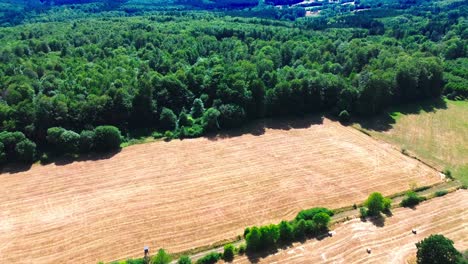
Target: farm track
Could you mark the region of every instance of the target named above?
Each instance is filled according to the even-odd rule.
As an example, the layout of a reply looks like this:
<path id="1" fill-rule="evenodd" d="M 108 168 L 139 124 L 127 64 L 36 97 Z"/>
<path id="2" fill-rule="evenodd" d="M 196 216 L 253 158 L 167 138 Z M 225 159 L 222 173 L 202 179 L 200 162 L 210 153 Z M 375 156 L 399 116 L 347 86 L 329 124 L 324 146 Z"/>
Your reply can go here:
<path id="1" fill-rule="evenodd" d="M 246 226 L 267 224 L 293 218 L 300 209 L 318 206 L 337 208 L 362 202 L 370 192 L 378 191 L 388 195 L 406 190 L 411 184 L 430 185 L 441 181 L 438 172 L 413 159 L 403 155 L 389 145 L 377 141 L 356 130 L 326 119 L 322 122 L 306 126 L 294 124 L 282 125 L 280 129 L 266 129 L 262 135 L 244 134 L 236 137 L 184 140 L 167 143 L 161 142 L 132 146 L 106 160 L 84 161 L 63 165 L 34 166 L 28 171 L 12 174 L 6 173 L 0 174 L 0 260 L 16 263 L 63 263 L 67 262 L 92 263 L 140 256 L 144 245 L 149 245 L 151 249 L 164 248 L 171 252 L 178 252 L 205 245 L 241 234 Z"/>
<path id="2" fill-rule="evenodd" d="M 459 250 L 468 250 L 468 190 L 459 190 L 444 197 L 435 198 L 421 204 L 416 209 L 398 208 L 393 211 L 393 216 L 386 218 L 383 227 L 378 227 L 369 221 L 363 222 L 359 219 L 354 219 L 338 225 L 334 230 L 336 234 L 332 237 L 326 238 L 320 241 L 316 240 L 309 240 L 303 244 L 297 243 L 293 247 L 282 250 L 275 254 L 259 260 L 259 263 L 396 263 L 405 263 L 407 259 L 414 255 L 416 251 L 415 243 L 432 234 L 442 234 L 453 240 Z M 236 258 L 235 263 L 248 263 L 252 262 L 246 256 Z M 414 227 L 418 231 L 415 236 L 411 231 Z M 367 248 L 373 249 L 371 255 L 366 252 Z"/>

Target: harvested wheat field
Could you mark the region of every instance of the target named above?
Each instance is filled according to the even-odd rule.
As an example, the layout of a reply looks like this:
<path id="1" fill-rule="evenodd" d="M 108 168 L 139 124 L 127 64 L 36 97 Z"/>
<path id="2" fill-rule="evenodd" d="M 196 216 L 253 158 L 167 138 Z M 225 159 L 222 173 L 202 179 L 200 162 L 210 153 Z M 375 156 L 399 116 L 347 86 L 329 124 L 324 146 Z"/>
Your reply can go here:
<path id="1" fill-rule="evenodd" d="M 30 170 L 13 174 L 5 173 L 0 175 L 0 257 L 4 262 L 23 263 L 93 263 L 141 256 L 144 245 L 149 245 L 153 252 L 161 247 L 171 252 L 177 252 L 205 245 L 241 234 L 245 227 L 293 218 L 300 209 L 318 206 L 336 208 L 363 201 L 370 192 L 377 191 L 387 195 L 408 189 L 410 184 L 427 185 L 441 181 L 438 172 L 400 153 L 389 145 L 376 141 L 358 131 L 325 119 L 312 124 L 301 122 L 275 125 L 275 129 L 268 128 L 233 137 L 205 138 L 130 146 L 109 159 L 74 162 L 66 165 L 33 166 Z"/>
<path id="2" fill-rule="evenodd" d="M 446 196 L 433 199 L 420 205 L 416 209 L 400 208 L 393 211 L 393 216 L 385 219 L 384 227 L 378 227 L 370 222 L 362 222 L 359 218 L 341 224 L 335 229 L 336 233 L 333 237 L 326 238 L 320 241 L 316 240 L 311 240 L 303 244 L 298 244 L 291 248 L 286 249 L 259 261 L 261 263 L 381 263 L 404 263 L 416 254 L 415 243 L 433 234 L 442 234 L 455 242 L 455 247 L 459 250 L 468 250 L 468 191 L 460 190 Z M 234 263 L 251 263 L 246 257 L 238 258 Z M 366 253 L 367 248 L 371 248 L 371 254 Z M 412 233 L 413 227 L 417 231 L 416 235 Z"/>

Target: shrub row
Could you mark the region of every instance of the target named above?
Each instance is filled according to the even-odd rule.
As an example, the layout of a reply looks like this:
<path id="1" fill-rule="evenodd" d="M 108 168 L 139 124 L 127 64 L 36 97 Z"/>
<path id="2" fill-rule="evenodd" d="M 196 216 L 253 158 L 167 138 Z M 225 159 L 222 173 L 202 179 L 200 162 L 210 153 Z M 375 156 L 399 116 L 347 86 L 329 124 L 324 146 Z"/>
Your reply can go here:
<path id="1" fill-rule="evenodd" d="M 88 153 L 92 151 L 100 152 L 104 152 L 118 150 L 122 141 L 121 133 L 119 129 L 113 126 L 99 126 L 92 130 L 84 130 L 79 134 L 71 130 L 67 130 L 60 127 L 52 127 L 47 130 L 47 140 L 52 149 L 51 150 L 56 154 L 67 154 Z"/>
<path id="2" fill-rule="evenodd" d="M 401 201 L 400 205 L 404 207 L 413 207 L 417 205 L 422 201 L 426 200 L 426 198 L 424 197 L 418 196 L 417 192 L 411 191 L 407 193 L 405 198 Z"/>
<path id="3" fill-rule="evenodd" d="M 312 208 L 314 209 L 304 210 L 299 213 L 293 221 L 283 221 L 276 225 L 272 224 L 264 226 L 247 228 L 245 229 L 244 234 L 247 246 L 247 251 L 252 253 L 275 248 L 281 245 L 286 245 L 296 241 L 302 240 L 308 237 L 315 236 L 328 230 L 328 226 L 333 212 L 325 208 Z"/>

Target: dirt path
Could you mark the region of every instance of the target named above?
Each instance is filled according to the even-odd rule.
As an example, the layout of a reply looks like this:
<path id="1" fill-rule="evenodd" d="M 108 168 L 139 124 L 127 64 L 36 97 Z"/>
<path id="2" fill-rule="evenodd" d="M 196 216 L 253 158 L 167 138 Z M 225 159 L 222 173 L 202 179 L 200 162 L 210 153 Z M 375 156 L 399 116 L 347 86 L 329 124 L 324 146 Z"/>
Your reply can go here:
<path id="1" fill-rule="evenodd" d="M 12 174 L 2 173 L 0 178 L 0 259 L 14 263 L 92 263 L 139 257 L 145 244 L 153 249 L 164 248 L 171 252 L 179 252 L 202 246 L 241 234 L 246 226 L 259 225 L 278 222 L 282 219 L 291 219 L 300 209 L 321 206 L 336 208 L 360 202 L 375 190 L 387 195 L 408 189 L 411 184 L 428 185 L 441 181 L 438 172 L 355 130 L 325 119 L 323 123 L 278 124 L 272 129 L 234 137 L 211 139 L 204 138 L 166 143 L 160 142 L 129 147 L 108 160 L 86 161 L 63 165 L 34 166 L 29 171 Z"/>

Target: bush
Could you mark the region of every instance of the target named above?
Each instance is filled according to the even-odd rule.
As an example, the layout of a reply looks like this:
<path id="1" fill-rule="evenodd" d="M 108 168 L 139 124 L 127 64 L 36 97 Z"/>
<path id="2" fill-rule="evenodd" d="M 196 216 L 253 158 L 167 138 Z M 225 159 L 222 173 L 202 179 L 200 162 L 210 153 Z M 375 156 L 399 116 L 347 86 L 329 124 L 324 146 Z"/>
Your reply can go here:
<path id="1" fill-rule="evenodd" d="M 189 117 L 185 111 L 184 109 L 179 115 L 178 121 L 178 125 L 179 127 L 186 126 L 184 127 L 189 127 L 193 125 L 193 120 L 189 118 Z"/>
<path id="2" fill-rule="evenodd" d="M 315 215 L 319 213 L 325 213 L 329 215 L 329 216 L 333 216 L 334 215 L 333 211 L 330 210 L 326 208 L 316 207 L 318 208 L 313 208 L 305 210 L 300 211 L 296 217 L 295 220 L 302 220 L 300 219 L 308 220 L 312 220 Z"/>
<path id="3" fill-rule="evenodd" d="M 152 259 L 151 263 L 154 264 L 168 264 L 171 262 L 171 258 L 169 254 L 163 249 L 159 249 L 158 253 Z"/>
<path id="4" fill-rule="evenodd" d="M 305 238 L 306 232 L 306 221 L 303 219 L 302 219 L 298 221 L 297 220 L 294 226 L 294 232 L 295 238 L 299 240 L 303 240 Z"/>
<path id="5" fill-rule="evenodd" d="M 280 235 L 278 226 L 273 224 L 269 225 L 260 227 L 261 239 L 261 247 L 265 249 L 273 248 L 275 247 Z"/>
<path id="6" fill-rule="evenodd" d="M 404 207 L 413 207 L 419 204 L 420 202 L 424 200 L 424 198 L 417 195 L 418 194 L 413 191 L 411 191 L 407 193 L 405 198 L 401 201 L 400 205 Z"/>
<path id="7" fill-rule="evenodd" d="M 367 208 L 363 207 L 359 208 L 360 213 L 360 217 L 362 218 L 366 218 L 368 216 L 368 212 Z"/>
<path id="8" fill-rule="evenodd" d="M 65 130 L 60 136 L 60 141 L 59 146 L 61 150 L 60 152 L 65 153 L 77 153 L 79 148 L 80 140 L 80 135 L 70 130 Z"/>
<path id="9" fill-rule="evenodd" d="M 235 251 L 235 247 L 231 244 L 228 244 L 224 246 L 223 259 L 228 262 L 233 260 L 234 258 Z"/>
<path id="10" fill-rule="evenodd" d="M 36 154 L 36 144 L 28 139 L 25 139 L 17 144 L 16 144 L 15 148 L 16 156 L 19 161 L 26 162 L 28 163 L 33 162 Z"/>
<path id="11" fill-rule="evenodd" d="M 245 237 L 246 241 L 247 248 L 249 251 L 253 251 L 253 252 L 258 250 L 261 249 L 262 245 L 260 229 L 259 231 L 258 227 L 254 226 L 255 227 L 252 227 Z"/>
<path id="12" fill-rule="evenodd" d="M 192 127 L 181 127 L 180 130 L 180 136 L 186 138 L 194 138 L 202 136 L 204 132 L 202 127 L 199 125 L 195 125 Z"/>
<path id="13" fill-rule="evenodd" d="M 217 261 L 221 259 L 221 254 L 220 254 L 216 252 L 212 252 L 207 255 L 199 259 L 196 263 L 199 264 L 213 264 L 217 262 Z"/>
<path id="14" fill-rule="evenodd" d="M 164 137 L 166 140 L 170 140 L 174 138 L 174 133 L 171 131 L 167 131 L 164 133 Z"/>
<path id="15" fill-rule="evenodd" d="M 289 222 L 285 221 L 281 221 L 279 225 L 279 229 L 280 235 L 279 239 L 281 242 L 286 244 L 290 242 L 294 239 L 294 231 L 293 227 Z"/>
<path id="16" fill-rule="evenodd" d="M 197 118 L 202 117 L 205 111 L 203 101 L 200 99 L 198 98 L 194 100 L 193 105 L 191 109 L 191 113 L 190 113 L 192 117 Z"/>
<path id="17" fill-rule="evenodd" d="M 95 134 L 94 131 L 87 130 L 83 130 L 80 134 L 79 145 L 79 149 L 81 153 L 89 153 L 94 147 Z"/>
<path id="18" fill-rule="evenodd" d="M 160 116 L 160 126 L 165 130 L 175 130 L 177 122 L 177 117 L 172 110 L 167 108 L 163 108 L 161 113 Z"/>
<path id="19" fill-rule="evenodd" d="M 153 132 L 152 135 L 153 138 L 155 139 L 159 139 L 164 137 L 165 136 L 161 133 L 157 132 Z"/>
<path id="20" fill-rule="evenodd" d="M 94 130 L 95 136 L 94 145 L 95 143 L 95 150 L 98 151 L 103 152 L 114 151 L 120 149 L 120 145 L 122 140 L 122 137 L 119 129 L 113 126 L 99 126 Z"/>
<path id="21" fill-rule="evenodd" d="M 213 108 L 209 108 L 204 114 L 202 118 L 202 122 L 204 130 L 207 131 L 215 131 L 219 129 L 220 128 L 219 125 L 218 119 L 221 114 L 217 109 Z"/>
<path id="22" fill-rule="evenodd" d="M 220 126 L 223 128 L 235 128 L 240 126 L 244 121 L 246 117 L 246 115 L 245 111 L 241 106 L 234 104 L 224 104 L 226 105 L 221 105 L 219 108 L 220 115 L 219 120 Z"/>
<path id="23" fill-rule="evenodd" d="M 40 163 L 44 165 L 47 164 L 48 164 L 52 161 L 51 160 L 48 154 L 47 153 L 43 153 L 40 158 Z"/>
<path id="24" fill-rule="evenodd" d="M 451 171 L 452 170 L 446 169 L 444 171 L 445 176 L 449 179 L 453 180 L 454 179 Z"/>
<path id="25" fill-rule="evenodd" d="M 325 231 L 328 230 L 328 224 L 330 223 L 331 219 L 331 218 L 327 213 L 323 212 L 316 214 L 313 218 L 313 222 L 314 222 L 317 229 L 321 231 Z"/>
<path id="26" fill-rule="evenodd" d="M 435 197 L 440 197 L 445 195 L 449 193 L 448 192 L 447 190 L 442 190 L 440 191 L 436 191 L 435 193 Z"/>
<path id="27" fill-rule="evenodd" d="M 58 127 L 52 127 L 47 130 L 47 135 L 46 140 L 47 138 L 48 143 L 56 148 L 60 148 L 61 140 L 61 135 L 66 131 L 64 128 Z"/>
<path id="28" fill-rule="evenodd" d="M 181 256 L 178 261 L 177 264 L 190 264 L 192 263 L 191 259 L 187 256 L 183 255 L 185 256 Z"/>
<path id="29" fill-rule="evenodd" d="M 340 121 L 341 122 L 345 123 L 350 121 L 350 115 L 347 110 L 344 110 L 340 112 L 338 116 Z"/>
<path id="30" fill-rule="evenodd" d="M 457 251 L 453 245 L 454 244 L 452 240 L 446 238 L 442 235 L 435 234 L 437 235 L 432 235 L 417 243 L 416 242 L 417 252 L 417 264 L 457 264 L 462 255 Z"/>
<path id="31" fill-rule="evenodd" d="M 246 244 L 241 244 L 238 249 L 238 253 L 241 255 L 245 253 L 247 248 Z"/>
<path id="32" fill-rule="evenodd" d="M 382 196 L 382 194 L 377 192 L 373 192 L 368 198 L 365 203 L 364 203 L 368 210 L 368 215 L 372 216 L 376 216 L 380 214 L 380 212 L 387 211 L 390 209 L 391 205 L 391 200 Z"/>

